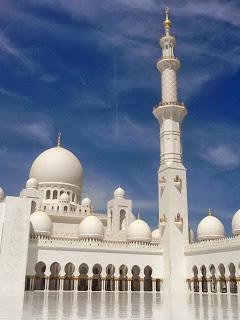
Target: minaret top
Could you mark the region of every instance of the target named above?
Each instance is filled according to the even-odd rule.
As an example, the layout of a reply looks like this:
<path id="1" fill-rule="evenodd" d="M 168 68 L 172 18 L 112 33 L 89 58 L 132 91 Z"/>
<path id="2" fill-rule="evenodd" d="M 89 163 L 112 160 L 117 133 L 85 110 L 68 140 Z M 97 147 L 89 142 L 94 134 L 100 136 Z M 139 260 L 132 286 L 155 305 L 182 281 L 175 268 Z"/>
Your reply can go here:
<path id="1" fill-rule="evenodd" d="M 169 9 L 167 6 L 165 9 L 165 19 L 163 23 L 165 30 L 166 35 L 168 35 L 170 30 L 171 24 L 171 22 L 169 18 Z"/>
<path id="2" fill-rule="evenodd" d="M 57 143 L 57 147 L 61 147 L 61 133 L 58 133 Z"/>

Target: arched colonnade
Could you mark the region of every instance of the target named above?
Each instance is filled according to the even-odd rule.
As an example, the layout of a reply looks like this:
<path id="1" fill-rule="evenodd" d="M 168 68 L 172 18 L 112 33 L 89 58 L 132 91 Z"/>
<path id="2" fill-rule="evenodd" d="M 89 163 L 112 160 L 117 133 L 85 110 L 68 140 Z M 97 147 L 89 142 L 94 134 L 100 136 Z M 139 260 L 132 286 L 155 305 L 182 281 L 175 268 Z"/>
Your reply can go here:
<path id="1" fill-rule="evenodd" d="M 64 266 L 64 275 L 60 274 L 61 266 L 59 262 L 53 262 L 50 266 L 50 274 L 46 275 L 46 265 L 42 260 L 35 264 L 35 275 L 32 276 L 28 275 L 26 277 L 25 290 L 45 290 L 84 291 L 161 291 L 161 279 L 156 279 L 152 277 L 152 268 L 148 265 L 144 267 L 144 277 L 140 278 L 140 268 L 138 265 L 134 265 L 131 269 L 131 277 L 128 276 L 128 266 L 122 264 L 117 271 L 113 264 L 108 264 L 104 273 L 102 267 L 99 263 L 94 264 L 91 271 L 86 263 L 81 263 L 77 268 L 71 261 Z"/>
<path id="2" fill-rule="evenodd" d="M 200 268 L 195 265 L 192 267 L 193 277 L 187 280 L 190 291 L 197 292 L 208 293 L 206 292 L 218 293 L 216 292 L 225 293 L 238 293 L 240 290 L 240 277 L 237 277 L 235 264 L 231 262 L 226 267 L 222 262 L 218 265 L 211 264 L 208 268 L 203 264 Z"/>

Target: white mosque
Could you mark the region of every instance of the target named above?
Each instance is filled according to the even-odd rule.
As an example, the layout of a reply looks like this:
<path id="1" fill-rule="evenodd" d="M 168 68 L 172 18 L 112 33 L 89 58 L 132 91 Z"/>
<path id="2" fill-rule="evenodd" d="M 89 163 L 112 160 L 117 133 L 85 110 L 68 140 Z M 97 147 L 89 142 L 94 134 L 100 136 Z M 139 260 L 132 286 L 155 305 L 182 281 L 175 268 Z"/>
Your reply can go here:
<path id="1" fill-rule="evenodd" d="M 19 197 L 7 196 L 0 187 L 0 288 L 6 290 L 25 290 L 120 291 L 150 291 L 177 292 L 182 291 L 236 293 L 240 290 L 240 210 L 235 213 L 232 220 L 232 237 L 226 237 L 223 223 L 210 211 L 199 224 L 195 235 L 188 224 L 188 210 L 186 169 L 182 162 L 181 124 L 188 111 L 183 103 L 178 101 L 177 92 L 177 73 L 181 63 L 174 53 L 176 39 L 170 32 L 171 23 L 167 9 L 164 24 L 165 33 L 160 40 L 162 56 L 156 64 L 161 76 L 162 101 L 153 110 L 153 114 L 160 124 L 160 166 L 158 171 L 159 207 L 159 227 L 152 231 L 147 223 L 134 215 L 132 200 L 127 198 L 127 192 L 120 187 L 116 188 L 106 206 L 106 212 L 101 213 L 96 210 L 91 199 L 81 197 L 83 187 L 83 169 L 79 160 L 73 153 L 62 146 L 60 134 L 56 146 L 39 154 L 32 164 L 26 186 L 20 193 Z"/>

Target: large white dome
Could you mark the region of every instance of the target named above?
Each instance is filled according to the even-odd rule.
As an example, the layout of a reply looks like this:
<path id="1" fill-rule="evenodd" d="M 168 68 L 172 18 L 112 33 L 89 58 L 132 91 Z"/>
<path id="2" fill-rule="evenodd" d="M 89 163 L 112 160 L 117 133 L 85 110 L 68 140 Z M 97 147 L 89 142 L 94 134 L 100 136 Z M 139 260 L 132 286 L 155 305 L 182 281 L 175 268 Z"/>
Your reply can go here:
<path id="1" fill-rule="evenodd" d="M 152 241 L 159 241 L 160 239 L 160 232 L 159 228 L 156 228 L 156 229 L 152 231 L 151 235 L 152 237 Z"/>
<path id="2" fill-rule="evenodd" d="M 31 234 L 42 235 L 50 236 L 52 234 L 53 224 L 51 219 L 45 212 L 39 211 L 35 211 L 30 217 L 30 230 Z"/>
<path id="3" fill-rule="evenodd" d="M 224 226 L 220 220 L 214 216 L 210 215 L 212 214 L 210 212 L 209 215 L 203 219 L 201 221 L 198 226 L 197 231 L 197 236 L 198 240 L 207 240 L 223 238 L 225 235 L 225 231 Z"/>
<path id="4" fill-rule="evenodd" d="M 151 239 L 151 232 L 150 228 L 146 222 L 140 219 L 137 219 L 129 224 L 127 231 L 127 239 L 128 241 L 132 241 L 149 242 Z"/>
<path id="5" fill-rule="evenodd" d="M 232 219 L 232 231 L 233 235 L 240 235 L 240 208 L 234 215 Z"/>
<path id="6" fill-rule="evenodd" d="M 82 220 L 79 226 L 79 236 L 82 238 L 89 238 L 102 239 L 104 235 L 104 228 L 102 223 L 98 217 L 91 215 L 89 216 L 88 216 Z"/>
<path id="7" fill-rule="evenodd" d="M 40 154 L 34 161 L 30 170 L 30 178 L 34 178 L 40 183 L 62 183 L 74 185 L 82 188 L 83 178 L 83 171 L 81 163 L 75 155 L 67 149 L 58 146 L 49 149 Z"/>

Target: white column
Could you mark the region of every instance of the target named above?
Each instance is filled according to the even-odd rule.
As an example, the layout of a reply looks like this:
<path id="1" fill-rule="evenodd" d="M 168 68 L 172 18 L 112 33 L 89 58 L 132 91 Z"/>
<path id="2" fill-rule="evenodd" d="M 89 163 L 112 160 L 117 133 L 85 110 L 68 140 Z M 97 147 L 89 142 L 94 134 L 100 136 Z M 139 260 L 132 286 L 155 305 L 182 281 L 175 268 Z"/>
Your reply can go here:
<path id="1" fill-rule="evenodd" d="M 89 278 L 88 281 L 88 291 L 92 291 L 92 279 Z"/>
<path id="2" fill-rule="evenodd" d="M 155 292 L 156 292 L 156 279 L 152 279 L 152 291 Z"/>
<path id="3" fill-rule="evenodd" d="M 144 290 L 144 279 L 142 278 L 140 278 L 140 291 L 143 292 Z"/>
<path id="4" fill-rule="evenodd" d="M 45 291 L 48 291 L 49 289 L 49 277 L 45 277 Z"/>
<path id="5" fill-rule="evenodd" d="M 78 289 L 78 278 L 75 277 L 74 280 L 74 291 L 77 291 Z"/>
<path id="6" fill-rule="evenodd" d="M 33 291 L 34 289 L 34 279 L 32 276 L 30 279 L 30 290 Z"/>
<path id="7" fill-rule="evenodd" d="M 128 282 L 128 291 L 132 292 L 131 291 L 131 277 Z"/>
<path id="8" fill-rule="evenodd" d="M 106 291 L 106 278 L 102 277 L 102 282 L 101 291 Z"/>
<path id="9" fill-rule="evenodd" d="M 60 279 L 60 283 L 59 290 L 62 291 L 63 291 L 64 278 L 62 276 Z"/>

